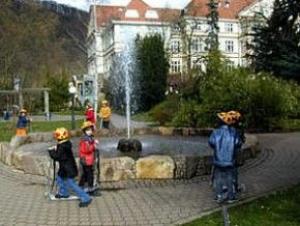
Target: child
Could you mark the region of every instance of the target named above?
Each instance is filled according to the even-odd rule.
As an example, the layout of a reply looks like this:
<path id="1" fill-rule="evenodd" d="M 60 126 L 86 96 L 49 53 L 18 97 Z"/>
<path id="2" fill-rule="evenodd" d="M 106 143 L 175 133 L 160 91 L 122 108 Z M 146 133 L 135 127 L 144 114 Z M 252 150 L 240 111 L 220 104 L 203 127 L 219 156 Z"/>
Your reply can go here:
<path id="1" fill-rule="evenodd" d="M 75 160 L 73 155 L 72 148 L 72 144 L 69 139 L 69 135 L 68 131 L 64 128 L 57 128 L 54 134 L 55 138 L 57 141 L 57 145 L 53 147 L 48 149 L 50 157 L 55 160 L 59 162 L 59 170 L 57 174 L 57 179 L 56 181 L 59 189 L 57 195 L 56 193 L 55 198 L 69 198 L 69 193 L 68 188 L 74 191 L 80 199 L 79 207 L 85 207 L 89 205 L 92 200 L 89 195 L 76 184 L 74 178 L 77 176 L 78 172 Z"/>
<path id="2" fill-rule="evenodd" d="M 104 100 L 102 101 L 102 105 L 101 107 L 99 116 L 100 116 L 102 123 L 102 127 L 106 129 L 110 129 L 109 128 L 111 113 L 111 109 L 108 105 L 108 101 Z M 101 129 L 101 126 L 100 127 Z"/>
<path id="3" fill-rule="evenodd" d="M 234 183 L 235 170 L 236 162 L 236 156 L 237 152 L 240 148 L 242 143 L 241 139 L 236 129 L 232 125 L 234 122 L 234 120 L 230 114 L 223 112 L 217 114 L 220 122 L 218 123 L 220 124 L 218 128 L 214 130 L 209 138 L 209 145 L 213 148 L 214 152 L 213 157 L 213 164 L 214 170 L 213 175 L 215 187 L 215 191 L 217 202 L 221 203 L 227 199 L 227 202 L 230 203 L 236 201 L 236 193 Z M 228 193 L 226 198 L 225 193 L 223 189 L 225 185 Z"/>
<path id="4" fill-rule="evenodd" d="M 26 115 L 27 113 L 26 109 L 21 109 L 20 112 L 17 123 L 16 136 L 21 136 L 19 137 L 27 136 L 27 126 L 29 122 L 30 124 L 31 119 L 29 119 Z"/>
<path id="5" fill-rule="evenodd" d="M 86 121 L 89 121 L 93 124 L 95 124 L 96 120 L 95 119 L 94 110 L 91 104 L 89 102 L 86 107 L 85 116 Z"/>
<path id="6" fill-rule="evenodd" d="M 94 129 L 94 125 L 90 122 L 89 121 L 85 121 L 82 126 L 81 128 L 83 132 L 83 135 L 80 141 L 79 150 L 80 163 L 83 171 L 79 182 L 79 186 L 83 188 L 84 188 L 86 182 L 88 185 L 87 192 L 89 193 L 93 193 L 95 189 L 94 188 L 94 171 L 93 167 L 95 160 L 96 143 L 98 145 L 98 141 L 94 139 L 93 133 Z"/>

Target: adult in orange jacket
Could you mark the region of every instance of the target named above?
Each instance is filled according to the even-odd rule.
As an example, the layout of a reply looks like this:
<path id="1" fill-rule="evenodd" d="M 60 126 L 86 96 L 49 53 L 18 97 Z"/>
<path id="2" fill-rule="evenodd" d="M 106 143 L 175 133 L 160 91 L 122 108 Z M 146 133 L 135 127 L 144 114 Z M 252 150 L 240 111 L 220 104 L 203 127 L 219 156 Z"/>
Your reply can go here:
<path id="1" fill-rule="evenodd" d="M 110 120 L 111 114 L 111 109 L 108 104 L 108 101 L 104 100 L 102 102 L 101 110 L 100 108 L 100 113 L 99 115 L 101 119 L 103 129 L 104 128 L 109 129 Z"/>

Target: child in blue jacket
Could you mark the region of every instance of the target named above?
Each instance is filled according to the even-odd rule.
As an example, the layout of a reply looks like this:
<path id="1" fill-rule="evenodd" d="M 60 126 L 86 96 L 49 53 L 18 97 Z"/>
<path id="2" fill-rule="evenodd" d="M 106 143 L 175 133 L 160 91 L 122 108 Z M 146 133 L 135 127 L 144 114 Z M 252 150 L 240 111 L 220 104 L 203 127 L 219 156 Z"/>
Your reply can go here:
<path id="1" fill-rule="evenodd" d="M 241 146 L 242 142 L 240 135 L 236 129 L 232 126 L 235 122 L 235 117 L 225 112 L 217 114 L 219 121 L 219 127 L 213 131 L 209 138 L 209 143 L 210 147 L 214 150 L 213 159 L 213 164 L 214 170 L 213 175 L 215 187 L 215 193 L 217 202 L 222 202 L 226 200 L 229 203 L 236 201 L 236 193 L 234 184 L 235 176 L 235 169 L 236 165 L 237 153 Z M 228 188 L 225 194 L 224 187 Z"/>

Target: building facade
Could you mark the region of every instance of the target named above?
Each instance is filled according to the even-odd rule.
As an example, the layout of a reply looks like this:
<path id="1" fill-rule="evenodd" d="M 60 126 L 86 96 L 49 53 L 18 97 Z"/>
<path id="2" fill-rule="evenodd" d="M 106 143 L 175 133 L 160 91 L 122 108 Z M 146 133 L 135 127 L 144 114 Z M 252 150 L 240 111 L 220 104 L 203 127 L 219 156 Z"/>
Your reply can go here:
<path id="1" fill-rule="evenodd" d="M 87 43 L 88 49 L 88 73 L 93 75 L 98 73 L 100 85 L 103 84 L 103 80 L 108 78 L 110 69 L 114 55 L 120 53 L 129 46 L 136 39 L 137 35 L 142 37 L 153 33 L 157 33 L 161 34 L 165 41 L 165 47 L 169 54 L 170 58 L 170 74 L 180 74 L 185 72 L 190 68 L 201 66 L 201 56 L 207 55 L 206 39 L 210 28 L 207 24 L 207 16 L 209 12 L 208 4 L 209 0 L 192 0 L 185 8 L 181 10 L 166 8 L 154 8 L 147 4 L 142 0 L 131 0 L 127 6 L 93 5 L 90 9 L 90 20 Z M 271 14 L 273 0 L 218 0 L 219 24 L 219 48 L 233 66 L 241 66 L 246 64 L 244 56 L 246 52 L 245 43 L 250 40 L 244 35 L 251 29 L 251 20 L 253 22 L 254 12 L 260 11 L 266 14 Z"/>

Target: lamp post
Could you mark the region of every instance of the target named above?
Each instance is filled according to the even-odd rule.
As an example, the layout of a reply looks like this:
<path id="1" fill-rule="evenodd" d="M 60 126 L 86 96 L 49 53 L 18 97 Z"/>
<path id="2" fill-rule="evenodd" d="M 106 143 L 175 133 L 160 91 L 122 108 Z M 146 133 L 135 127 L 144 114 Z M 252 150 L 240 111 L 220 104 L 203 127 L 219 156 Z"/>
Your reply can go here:
<path id="1" fill-rule="evenodd" d="M 72 111 L 71 114 L 71 126 L 73 127 L 71 127 L 73 131 L 75 128 L 75 115 L 74 111 L 75 99 L 75 95 L 77 91 L 77 90 L 73 83 L 71 81 L 69 84 L 69 88 L 68 90 L 71 95 L 72 100 L 71 111 Z"/>
<path id="2" fill-rule="evenodd" d="M 98 82 L 99 78 L 98 71 L 97 54 L 97 29 L 98 31 L 97 24 L 97 9 L 96 11 L 97 0 L 93 0 L 93 6 L 94 22 L 93 27 L 94 25 L 94 30 L 95 48 L 95 68 L 94 86 L 95 84 L 94 91 L 94 112 L 95 116 L 94 116 L 96 121 L 97 121 L 98 103 L 98 98 L 99 86 Z"/>

